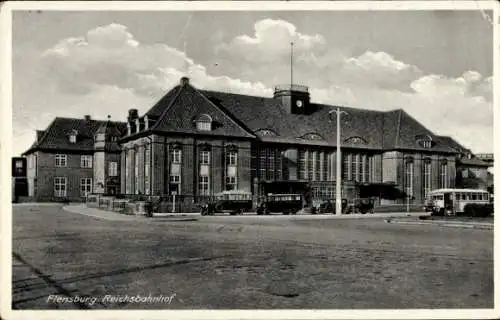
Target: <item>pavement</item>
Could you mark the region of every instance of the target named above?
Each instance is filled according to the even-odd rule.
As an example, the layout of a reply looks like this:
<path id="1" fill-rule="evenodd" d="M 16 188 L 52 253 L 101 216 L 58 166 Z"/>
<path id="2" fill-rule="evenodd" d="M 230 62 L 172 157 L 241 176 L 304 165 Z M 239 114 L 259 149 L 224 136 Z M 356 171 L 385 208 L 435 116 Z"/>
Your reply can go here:
<path id="1" fill-rule="evenodd" d="M 493 231 L 390 223 L 374 218 L 359 219 L 337 218 L 318 220 L 288 220 L 291 216 L 234 216 L 196 217 L 198 221 L 171 223 L 171 218 L 150 219 L 138 216 L 123 216 L 117 213 L 82 210 L 87 214 L 136 219 L 132 221 L 113 221 L 67 212 L 60 206 L 14 207 L 12 218 L 12 307 L 19 310 L 62 309 L 111 309 L 115 310 L 174 309 L 192 310 L 265 309 L 363 309 L 373 314 L 373 309 L 474 309 L 475 313 L 494 306 Z M 173 301 L 153 303 L 110 301 L 104 297 L 142 296 L 169 297 L 175 295 Z M 49 299 L 58 298 L 94 297 L 95 303 L 73 303 Z M 392 220 L 420 220 L 413 217 L 399 217 Z"/>
<path id="2" fill-rule="evenodd" d="M 420 225 L 433 225 L 443 227 L 469 228 L 476 229 L 484 229 L 491 230 L 494 228 L 494 224 L 490 223 L 470 221 L 442 221 L 438 220 L 418 221 L 403 220 L 393 219 L 386 219 L 386 222 L 391 223 L 399 224 Z"/>
<path id="3" fill-rule="evenodd" d="M 277 214 L 264 216 L 259 216 L 255 213 L 250 212 L 237 216 L 220 215 L 212 216 L 203 216 L 202 220 L 211 221 L 209 220 L 221 222 L 219 218 L 234 220 L 236 219 L 240 221 L 260 219 L 266 220 L 270 219 L 287 220 L 324 220 L 347 219 L 384 219 L 386 223 L 416 225 L 431 225 L 445 227 L 468 228 L 493 230 L 494 223 L 467 221 L 451 221 L 429 220 L 417 220 L 417 218 L 423 215 L 429 215 L 428 213 L 418 212 L 410 212 L 412 213 L 403 212 L 364 214 L 332 215 L 325 214 L 311 215 L 281 215 Z M 167 221 L 190 221 L 197 220 L 202 217 L 199 213 L 154 213 L 153 219 L 147 217 L 143 215 L 129 215 L 93 208 L 89 208 L 84 204 L 63 206 L 63 210 L 70 212 L 107 220 L 118 221 L 136 221 L 141 220 L 151 222 L 156 218 L 168 218 Z M 165 221 L 165 219 L 160 220 Z"/>

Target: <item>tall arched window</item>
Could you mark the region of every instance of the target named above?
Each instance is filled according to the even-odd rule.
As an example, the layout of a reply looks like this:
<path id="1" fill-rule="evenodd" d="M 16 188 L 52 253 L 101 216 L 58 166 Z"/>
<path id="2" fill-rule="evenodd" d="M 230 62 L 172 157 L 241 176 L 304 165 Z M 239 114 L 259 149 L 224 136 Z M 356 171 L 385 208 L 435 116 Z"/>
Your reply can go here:
<path id="1" fill-rule="evenodd" d="M 179 195 L 181 194 L 182 172 L 182 163 L 183 159 L 182 148 L 182 144 L 178 143 L 174 143 L 169 146 L 170 160 L 170 172 L 168 190 L 169 194 L 174 194 Z"/>
<path id="2" fill-rule="evenodd" d="M 405 192 L 407 196 L 409 199 L 413 198 L 413 187 L 414 167 L 414 163 L 413 158 L 409 157 L 407 157 L 404 164 L 405 168 L 404 175 L 404 186 Z"/>
<path id="3" fill-rule="evenodd" d="M 134 149 L 134 178 L 133 176 L 134 182 L 134 192 L 135 194 L 139 194 L 139 151 L 137 146 L 135 146 Z"/>
<path id="4" fill-rule="evenodd" d="M 432 171 L 431 167 L 432 163 L 430 158 L 426 158 L 423 162 L 423 189 L 424 197 L 426 197 L 431 190 L 432 189 L 431 185 L 432 177 Z"/>
<path id="5" fill-rule="evenodd" d="M 237 167 L 238 159 L 238 154 L 236 146 L 226 146 L 225 159 L 226 170 L 225 175 L 225 190 L 237 190 L 237 179 L 238 171 Z"/>
<path id="6" fill-rule="evenodd" d="M 210 180 L 211 172 L 211 146 L 206 144 L 200 145 L 199 158 L 199 169 L 198 186 L 199 196 L 209 196 L 211 191 L 210 189 L 211 179 Z"/>
<path id="7" fill-rule="evenodd" d="M 440 164 L 440 188 L 447 188 L 448 186 L 448 167 L 447 160 L 443 160 Z"/>

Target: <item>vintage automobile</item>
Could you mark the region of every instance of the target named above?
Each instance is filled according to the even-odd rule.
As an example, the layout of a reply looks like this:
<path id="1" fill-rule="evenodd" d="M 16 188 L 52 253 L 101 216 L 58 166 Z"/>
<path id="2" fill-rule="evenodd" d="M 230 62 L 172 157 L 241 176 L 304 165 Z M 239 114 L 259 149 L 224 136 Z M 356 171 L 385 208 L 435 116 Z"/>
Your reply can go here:
<path id="1" fill-rule="evenodd" d="M 346 214 L 353 213 L 359 213 L 364 214 L 368 213 L 373 214 L 374 204 L 374 199 L 372 198 L 358 198 L 352 200 L 347 203 L 347 207 L 345 212 Z"/>
<path id="2" fill-rule="evenodd" d="M 257 215 L 267 215 L 271 213 L 282 213 L 285 215 L 291 214 L 295 214 L 302 208 L 303 204 L 303 199 L 301 194 L 269 194 L 257 205 Z"/>
<path id="3" fill-rule="evenodd" d="M 374 204 L 374 200 L 370 198 L 358 198 L 353 200 L 342 199 L 342 214 L 359 213 L 365 214 L 368 213 L 373 213 Z M 316 211 L 321 214 L 326 214 L 330 213 L 335 214 L 336 212 L 336 206 L 334 198 L 333 200 L 329 200 L 324 202 L 320 204 Z"/>
<path id="4" fill-rule="evenodd" d="M 201 210 L 201 215 L 213 215 L 217 213 L 228 213 L 232 215 L 242 214 L 244 212 L 249 212 L 252 208 L 252 193 L 244 191 L 236 190 L 230 191 L 224 191 L 215 195 L 214 199 L 202 205 Z"/>
<path id="5" fill-rule="evenodd" d="M 331 199 L 333 200 L 328 200 L 323 202 L 319 205 L 315 211 L 316 213 L 323 214 L 336 214 L 336 206 L 335 199 Z M 342 199 L 342 213 L 345 213 L 347 208 L 347 199 Z"/>

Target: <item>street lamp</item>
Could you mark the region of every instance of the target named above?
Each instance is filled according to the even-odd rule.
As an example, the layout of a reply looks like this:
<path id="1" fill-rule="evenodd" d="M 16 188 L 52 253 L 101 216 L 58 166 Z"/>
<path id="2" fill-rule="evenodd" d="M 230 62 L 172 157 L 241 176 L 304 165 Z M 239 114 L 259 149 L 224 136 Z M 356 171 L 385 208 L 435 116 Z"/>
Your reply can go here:
<path id="1" fill-rule="evenodd" d="M 329 111 L 329 116 L 331 120 L 333 117 L 333 113 L 337 114 L 336 115 L 336 126 L 337 132 L 336 137 L 337 135 L 336 143 L 337 147 L 336 152 L 336 210 L 336 214 L 340 214 L 342 212 L 341 185 L 341 152 L 340 129 L 341 121 L 340 123 L 341 115 L 342 114 L 348 115 L 348 113 L 344 111 L 341 111 L 339 107 L 336 109 Z"/>

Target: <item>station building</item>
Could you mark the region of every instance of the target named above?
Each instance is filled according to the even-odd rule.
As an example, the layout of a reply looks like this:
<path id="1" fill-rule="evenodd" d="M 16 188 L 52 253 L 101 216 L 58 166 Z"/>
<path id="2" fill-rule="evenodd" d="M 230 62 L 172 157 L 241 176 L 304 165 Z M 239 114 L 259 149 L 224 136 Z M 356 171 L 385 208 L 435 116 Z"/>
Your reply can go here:
<path id="1" fill-rule="evenodd" d="M 66 196 L 78 197 L 87 192 L 93 192 L 171 196 L 175 194 L 180 201 L 195 203 L 224 190 L 239 190 L 251 192 L 256 196 L 272 193 L 302 193 L 305 197 L 305 205 L 310 205 L 314 200 L 333 199 L 335 195 L 337 131 L 335 118 L 331 119 L 330 114 L 338 106 L 315 103 L 307 87 L 296 85 L 276 86 L 273 97 L 261 97 L 198 89 L 184 76 L 178 85 L 169 91 L 143 115 L 139 115 L 137 109 L 129 109 L 126 123 L 85 119 L 68 119 L 56 118 L 46 131 L 37 133 L 39 140 L 25 154 L 28 158 L 28 175 L 31 179 L 30 194 L 40 197 L 58 197 L 57 184 L 66 176 Z M 455 187 L 457 183 L 457 169 L 467 167 L 467 158 L 483 169 L 488 166 L 451 138 L 434 134 L 403 110 L 377 111 L 339 106 L 345 113 L 341 118 L 342 193 L 353 193 L 357 196 L 378 195 L 377 205 L 401 204 L 407 201 L 420 206 L 427 192 L 433 189 Z M 63 151 L 66 156 L 67 167 L 56 166 Z M 82 167 L 83 156 L 93 159 L 92 167 Z M 405 194 L 404 198 L 387 194 L 395 191 Z M 72 143 L 72 132 L 81 138 Z"/>

